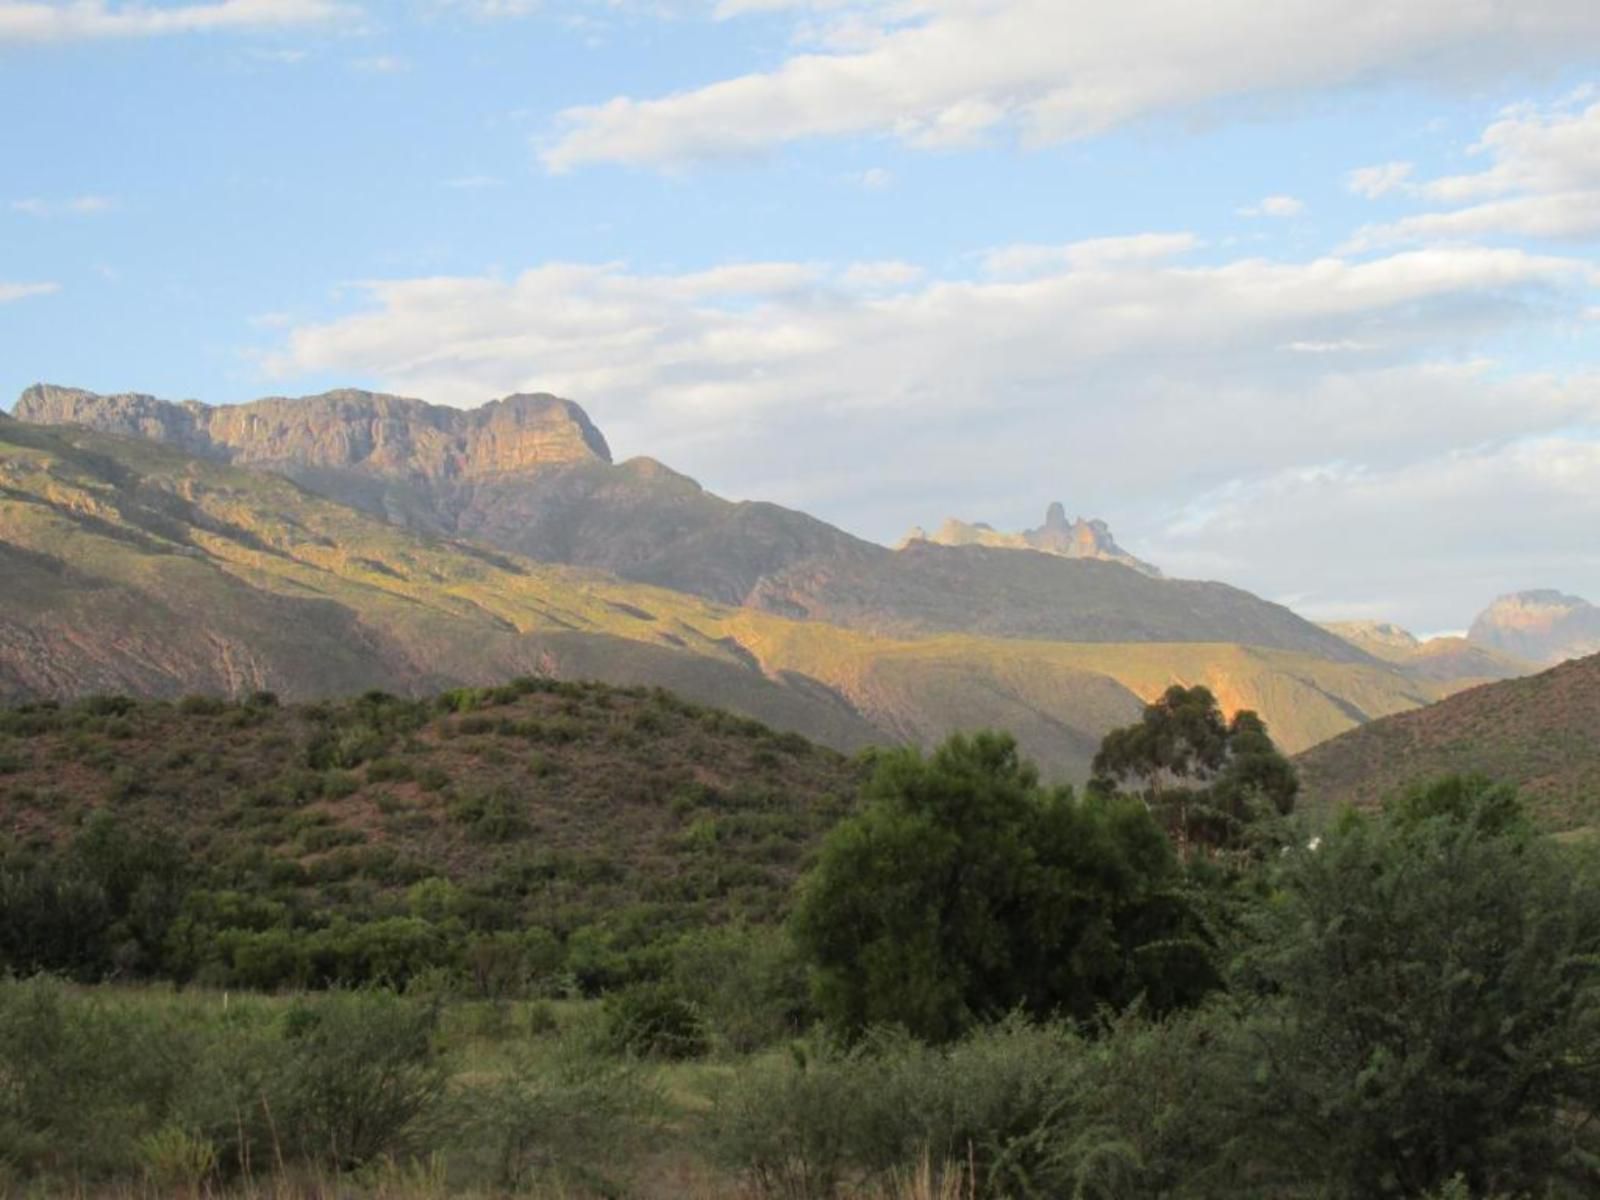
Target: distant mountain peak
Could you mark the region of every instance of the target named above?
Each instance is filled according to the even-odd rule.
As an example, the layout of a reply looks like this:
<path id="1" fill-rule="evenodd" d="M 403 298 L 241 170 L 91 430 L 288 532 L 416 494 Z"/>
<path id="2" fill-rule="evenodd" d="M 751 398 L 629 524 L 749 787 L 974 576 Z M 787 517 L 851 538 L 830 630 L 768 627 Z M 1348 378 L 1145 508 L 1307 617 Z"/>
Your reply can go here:
<path id="1" fill-rule="evenodd" d="M 915 542 L 927 542 L 948 546 L 978 545 L 999 548 L 1030 550 L 1068 558 L 1101 560 L 1119 563 L 1152 577 L 1161 578 L 1160 570 L 1128 553 L 1117 544 L 1106 522 L 1098 519 L 1067 518 L 1064 504 L 1055 500 L 1047 507 L 1044 522 L 1040 527 L 1015 533 L 1002 532 L 983 522 L 968 522 L 949 517 L 931 536 L 920 526 L 914 527 L 901 544 L 902 548 Z"/>
<path id="2" fill-rule="evenodd" d="M 1500 596 L 1475 619 L 1468 633 L 1469 641 L 1536 662 L 1551 664 L 1600 652 L 1600 608 L 1582 598 L 1553 589 L 1533 589 Z"/>

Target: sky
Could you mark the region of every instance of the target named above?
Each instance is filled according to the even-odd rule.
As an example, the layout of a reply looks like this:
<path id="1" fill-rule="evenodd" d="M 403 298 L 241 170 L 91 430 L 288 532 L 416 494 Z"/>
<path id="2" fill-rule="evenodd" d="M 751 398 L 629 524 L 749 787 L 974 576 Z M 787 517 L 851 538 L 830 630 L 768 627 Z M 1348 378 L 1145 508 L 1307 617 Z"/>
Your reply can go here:
<path id="1" fill-rule="evenodd" d="M 952 515 L 1014 529 L 1038 523 L 1049 500 L 1108 521 L 1124 546 L 1176 575 L 1223 579 L 1320 618 L 1391 619 L 1423 633 L 1462 628 L 1495 594 L 1543 586 L 1600 599 L 1600 11 L 1594 0 L 1118 0 L 187 0 L 183 2 L 0 0 L 0 399 L 38 381 L 224 403 L 358 385 L 466 407 L 515 391 L 552 391 L 582 403 L 619 456 L 654 456 L 726 496 L 788 503 L 881 542 Z"/>

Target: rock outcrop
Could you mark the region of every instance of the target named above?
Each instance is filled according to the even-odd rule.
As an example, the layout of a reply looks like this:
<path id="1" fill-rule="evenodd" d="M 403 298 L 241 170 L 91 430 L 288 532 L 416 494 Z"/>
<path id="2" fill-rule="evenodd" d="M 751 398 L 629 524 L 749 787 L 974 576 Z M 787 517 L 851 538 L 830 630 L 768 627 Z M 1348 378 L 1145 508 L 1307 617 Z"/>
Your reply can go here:
<path id="1" fill-rule="evenodd" d="M 1600 652 L 1600 608 L 1579 597 L 1546 589 L 1520 592 L 1500 597 L 1475 619 L 1467 637 L 1474 643 L 1536 663 L 1552 664 Z"/>
<path id="2" fill-rule="evenodd" d="M 1116 562 L 1152 577 L 1161 577 L 1159 569 L 1126 552 L 1117 544 L 1104 520 L 1078 518 L 1068 521 L 1063 504 L 1059 501 L 1049 504 L 1043 526 L 1015 533 L 1002 532 L 985 523 L 968 523 L 955 518 L 947 519 L 932 536 L 916 526 L 901 543 L 902 547 L 921 541 L 947 546 L 982 546 L 996 548 L 1031 550 L 1067 558 Z"/>

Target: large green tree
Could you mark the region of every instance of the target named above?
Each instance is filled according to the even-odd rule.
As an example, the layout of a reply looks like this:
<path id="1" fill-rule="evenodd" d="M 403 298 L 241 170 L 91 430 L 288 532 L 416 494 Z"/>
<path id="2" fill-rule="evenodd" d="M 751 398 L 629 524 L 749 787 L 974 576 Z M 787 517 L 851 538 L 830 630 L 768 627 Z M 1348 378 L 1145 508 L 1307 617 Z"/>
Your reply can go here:
<path id="1" fill-rule="evenodd" d="M 1140 721 L 1107 734 L 1094 760 L 1091 790 L 1103 793 L 1129 791 L 1141 797 L 1185 854 L 1195 844 L 1214 849 L 1239 847 L 1254 822 L 1268 814 L 1289 815 L 1300 787 L 1293 765 L 1276 749 L 1260 716 L 1244 709 L 1227 721 L 1213 693 L 1203 686 L 1174 686 L 1145 709 Z"/>
<path id="2" fill-rule="evenodd" d="M 1261 997 L 1249 1038 L 1254 1116 L 1239 1126 L 1256 1134 L 1250 1160 L 1287 1180 L 1319 1182 L 1317 1195 L 1344 1198 L 1422 1195 L 1459 1176 L 1474 1195 L 1595 1195 L 1600 1178 L 1600 956 L 1600 897 L 1591 853 L 1533 834 L 1511 791 L 1477 780 L 1452 779 L 1410 791 L 1377 816 L 1349 816 L 1318 842 L 1291 850 L 1280 861 L 1274 900 L 1255 911 L 1253 947 L 1242 958 L 1235 994 Z"/>
<path id="3" fill-rule="evenodd" d="M 955 1037 L 975 1022 L 1019 1009 L 1038 1016 L 1091 1017 L 1100 1006 L 1122 1007 L 1141 996 L 1155 1012 L 1191 1002 L 1213 983 L 1211 964 L 1179 887 L 1180 872 L 1167 839 L 1139 802 L 1116 796 L 1075 796 L 1069 788 L 1042 788 L 1035 767 L 1021 759 L 1009 735 L 954 736 L 927 758 L 914 749 L 885 753 L 864 792 L 864 808 L 827 837 L 817 865 L 804 882 L 793 923 L 797 943 L 812 965 L 817 1003 L 832 1025 L 850 1032 L 878 1023 L 898 1023 L 932 1041 Z"/>

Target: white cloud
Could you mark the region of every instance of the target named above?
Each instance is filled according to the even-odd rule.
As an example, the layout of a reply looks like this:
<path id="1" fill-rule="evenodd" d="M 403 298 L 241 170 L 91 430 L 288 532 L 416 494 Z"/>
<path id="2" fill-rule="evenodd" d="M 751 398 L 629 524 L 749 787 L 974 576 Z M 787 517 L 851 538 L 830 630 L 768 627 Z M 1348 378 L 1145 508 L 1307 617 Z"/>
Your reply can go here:
<path id="1" fill-rule="evenodd" d="M 12 283 L 0 281 L 0 303 L 8 303 L 32 297 L 56 293 L 60 290 L 60 285 L 53 282 L 23 283 Z"/>
<path id="2" fill-rule="evenodd" d="M 875 167 L 867 170 L 860 176 L 859 180 L 862 187 L 870 191 L 882 191 L 888 189 L 894 183 L 894 176 L 892 172 L 882 167 Z"/>
<path id="3" fill-rule="evenodd" d="M 1600 31 L 1600 7 L 1587 0 L 1549 0 L 1463 5 L 1453 0 L 1348 0 L 1335 12 L 1316 0 L 1220 0 L 1200 6 L 1183 0 L 1131 0 L 1110 6 L 1085 0 L 868 0 L 852 5 L 724 0 L 723 16 L 753 10 L 796 9 L 813 46 L 772 69 L 649 100 L 619 96 L 604 103 L 568 109 L 541 156 L 556 172 L 599 161 L 661 166 L 749 155 L 798 139 L 887 132 L 916 147 L 961 144 L 1010 126 L 1029 145 L 1090 135 L 1129 121 L 1234 99 L 1323 88 L 1350 82 L 1481 79 L 1540 65 L 1589 62 Z"/>
<path id="4" fill-rule="evenodd" d="M 983 255 L 983 271 L 992 276 L 1022 276 L 1058 270 L 1092 271 L 1169 259 L 1193 250 L 1201 244 L 1197 237 L 1186 233 L 1150 233 L 1126 236 L 1111 236 L 1055 245 L 1019 244 L 992 249 Z"/>
<path id="5" fill-rule="evenodd" d="M 1355 169 L 1347 174 L 1346 181 L 1347 190 L 1370 199 L 1376 199 L 1406 187 L 1414 172 L 1414 163 L 1402 161 L 1393 161 L 1385 164 Z"/>
<path id="6" fill-rule="evenodd" d="M 1287 218 L 1302 214 L 1305 210 L 1305 204 L 1296 197 L 1284 195 L 1272 195 L 1264 198 L 1257 204 L 1237 209 L 1238 215 L 1249 217 Z"/>
<path id="7" fill-rule="evenodd" d="M 37 196 L 13 201 L 10 206 L 12 210 L 37 218 L 48 218 L 59 215 L 94 216 L 111 211 L 117 207 L 117 200 L 104 195 L 86 194 L 59 201 L 48 201 Z"/>
<path id="8" fill-rule="evenodd" d="M 97 39 L 143 37 L 226 31 L 261 31 L 324 23 L 352 13 L 352 6 L 335 0 L 218 0 L 212 3 L 157 5 L 88 0 L 13 2 L 0 0 L 0 42 L 42 43 Z"/>
<path id="9" fill-rule="evenodd" d="M 1486 129 L 1470 153 L 1492 161 L 1485 169 L 1412 184 L 1402 175 L 1407 191 L 1443 207 L 1362 229 L 1350 240 L 1352 249 L 1367 249 L 1401 242 L 1447 240 L 1499 235 L 1575 240 L 1600 236 L 1600 101 L 1578 107 L 1591 94 L 1585 89 L 1545 109 L 1523 103 L 1508 110 Z"/>
<path id="10" fill-rule="evenodd" d="M 352 60 L 351 67 L 360 72 L 371 74 L 396 74 L 410 70 L 410 62 L 402 56 L 391 54 L 382 54 Z"/>
<path id="11" fill-rule="evenodd" d="M 1005 524 L 1037 519 L 1036 507 L 1054 496 L 1112 519 L 1127 543 L 1171 553 L 1173 568 L 1223 576 L 1275 596 L 1298 586 L 1294 573 L 1273 563 L 1271 547 L 1238 546 L 1219 516 L 1178 537 L 1166 515 L 1237 480 L 1258 487 L 1263 465 L 1346 463 L 1383 475 L 1473 448 L 1600 423 L 1600 379 L 1515 374 L 1483 353 L 1511 333 L 1574 317 L 1595 302 L 1587 261 L 1508 250 L 1457 248 L 1402 252 L 1371 261 L 1246 259 L 1195 265 L 1181 255 L 1194 239 L 1171 233 L 1071 245 L 997 249 L 973 277 L 921 276 L 908 264 L 751 263 L 670 275 L 635 272 L 620 264 L 548 264 L 512 277 L 438 277 L 367 283 L 363 308 L 336 321 L 294 325 L 267 364 L 275 374 L 353 377 L 409 394 L 468 405 L 515 390 L 551 390 L 584 402 L 620 452 L 650 453 L 730 494 L 790 502 L 883 540 L 949 512 Z M 1439 512 L 1396 510 L 1366 531 L 1346 530 L 1311 583 L 1331 587 L 1339 571 L 1379 589 L 1390 566 L 1390 527 L 1438 524 Z M 1461 620 L 1447 560 L 1434 564 L 1436 608 L 1399 611 L 1393 617 L 1439 628 Z M 1573 525 L 1566 536 L 1587 544 L 1589 525 Z"/>
<path id="12" fill-rule="evenodd" d="M 1516 438 L 1486 446 L 1461 447 L 1380 468 L 1336 461 L 1235 482 L 1195 501 L 1143 550 L 1170 565 L 1190 563 L 1247 586 L 1281 579 L 1296 581 L 1298 609 L 1318 617 L 1397 616 L 1421 629 L 1463 624 L 1495 595 L 1514 589 L 1548 585 L 1600 596 L 1600 563 L 1581 535 L 1600 524 L 1600 427 L 1583 431 Z M 1375 610 L 1370 596 L 1377 580 L 1386 600 Z"/>

